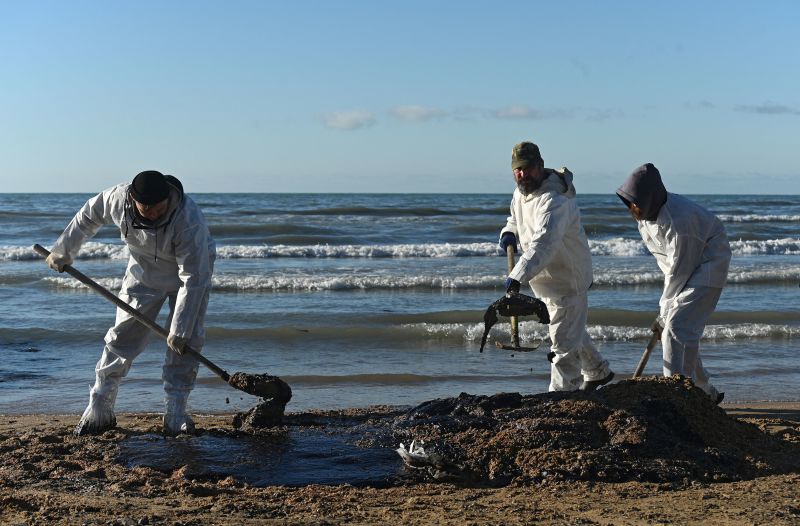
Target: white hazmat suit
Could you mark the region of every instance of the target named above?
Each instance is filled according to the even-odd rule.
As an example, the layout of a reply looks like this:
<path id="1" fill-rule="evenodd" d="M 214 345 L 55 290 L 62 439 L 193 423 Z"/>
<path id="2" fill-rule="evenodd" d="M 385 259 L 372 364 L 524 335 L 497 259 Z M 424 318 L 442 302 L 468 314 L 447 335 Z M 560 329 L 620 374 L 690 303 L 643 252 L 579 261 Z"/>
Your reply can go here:
<path id="1" fill-rule="evenodd" d="M 550 391 L 566 391 L 579 389 L 584 381 L 593 382 L 602 380 L 610 375 L 609 365 L 595 348 L 586 330 L 588 307 L 587 293 L 593 279 L 591 257 L 587 239 L 581 223 L 580 212 L 577 206 L 571 172 L 564 168 L 558 170 L 545 169 L 546 178 L 539 189 L 524 196 L 518 187 L 513 194 L 508 221 L 499 236 L 511 231 L 516 237 L 523 252 L 509 277 L 523 283 L 528 282 L 533 291 L 547 306 L 550 317 L 549 332 L 552 343 L 551 351 L 556 354 L 552 357 Z"/>
<path id="2" fill-rule="evenodd" d="M 699 353 L 699 342 L 710 314 L 714 311 L 726 281 L 731 256 L 731 252 L 725 229 L 720 220 L 705 208 L 682 196 L 666 192 L 656 167 L 649 163 L 637 169 L 616 192 L 628 206 L 632 202 L 642 209 L 642 217 L 637 222 L 638 229 L 647 248 L 652 253 L 665 276 L 664 287 L 659 303 L 659 322 L 662 326 L 663 372 L 665 376 L 680 374 L 690 378 L 714 400 L 722 400 L 719 392 L 709 381 L 710 374 L 703 366 Z"/>
<path id="3" fill-rule="evenodd" d="M 86 239 L 93 237 L 103 224 L 115 224 L 131 253 L 118 297 L 150 318 L 155 319 L 165 301 L 169 301 L 169 317 L 167 321 L 170 336 L 188 339 L 188 346 L 197 351 L 202 350 L 205 335 L 204 319 L 209 298 L 215 253 L 215 246 L 203 214 L 191 198 L 185 195 L 178 179 L 166 176 L 169 183 L 169 207 L 166 213 L 153 223 L 141 220 L 129 195 L 129 184 L 121 184 L 106 190 L 89 200 L 74 217 L 52 248 L 52 254 L 70 262 Z M 128 372 L 134 359 L 145 349 L 151 331 L 122 310 L 117 308 L 115 325 L 108 330 L 102 355 L 96 366 L 96 380 L 90 392 L 90 402 L 76 430 L 92 434 L 115 426 L 113 409 L 120 381 Z M 162 376 L 166 395 L 165 432 L 172 435 L 193 430 L 193 424 L 186 412 L 187 398 L 194 385 L 198 367 L 197 360 L 167 348 Z"/>

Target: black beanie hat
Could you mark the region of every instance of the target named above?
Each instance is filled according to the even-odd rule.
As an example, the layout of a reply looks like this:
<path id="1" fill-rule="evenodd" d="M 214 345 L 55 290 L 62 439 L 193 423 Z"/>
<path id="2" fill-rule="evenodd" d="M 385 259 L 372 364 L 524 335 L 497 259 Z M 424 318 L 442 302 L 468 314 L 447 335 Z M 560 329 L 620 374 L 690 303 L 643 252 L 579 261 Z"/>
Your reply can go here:
<path id="1" fill-rule="evenodd" d="M 139 173 L 134 179 L 130 186 L 130 193 L 132 198 L 139 203 L 146 205 L 153 205 L 169 197 L 169 188 L 165 176 L 157 171 L 150 170 Z"/>

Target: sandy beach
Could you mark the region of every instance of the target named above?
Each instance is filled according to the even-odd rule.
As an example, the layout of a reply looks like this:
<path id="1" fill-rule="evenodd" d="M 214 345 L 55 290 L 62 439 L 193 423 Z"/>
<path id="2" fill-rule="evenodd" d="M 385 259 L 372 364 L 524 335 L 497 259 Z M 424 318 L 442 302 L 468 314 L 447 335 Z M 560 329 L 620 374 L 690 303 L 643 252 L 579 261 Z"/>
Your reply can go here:
<path id="1" fill-rule="evenodd" d="M 117 428 L 96 437 L 76 437 L 71 434 L 78 415 L 3 415 L 0 419 L 0 522 L 4 524 L 383 524 L 684 524 L 798 524 L 800 520 L 800 474 L 794 461 L 760 460 L 758 448 L 746 457 L 755 472 L 771 473 L 723 483 L 687 477 L 661 482 L 626 480 L 611 482 L 600 480 L 600 475 L 582 475 L 586 480 L 574 480 L 566 467 L 561 477 L 518 477 L 499 487 L 443 482 L 418 477 L 400 478 L 386 484 L 357 486 L 348 484 L 257 487 L 225 475 L 198 474 L 188 467 L 127 467 L 120 459 L 121 445 L 144 436 L 156 443 L 172 440 L 159 437 L 160 416 L 155 414 L 120 414 Z M 790 452 L 800 450 L 800 403 L 755 403 L 728 407 L 712 415 L 772 443 L 772 447 Z M 274 431 L 232 431 L 232 414 L 197 416 L 199 436 L 223 436 L 238 440 L 257 435 L 268 443 Z M 361 423 L 391 412 L 390 408 L 374 408 L 287 416 L 292 424 L 320 428 L 320 422 L 357 417 Z M 575 399 L 548 399 L 546 407 L 585 407 L 593 398 Z M 700 477 L 726 479 L 725 473 Z M 538 462 L 547 463 L 549 458 L 543 455 Z M 500 441 L 498 432 L 491 440 Z"/>

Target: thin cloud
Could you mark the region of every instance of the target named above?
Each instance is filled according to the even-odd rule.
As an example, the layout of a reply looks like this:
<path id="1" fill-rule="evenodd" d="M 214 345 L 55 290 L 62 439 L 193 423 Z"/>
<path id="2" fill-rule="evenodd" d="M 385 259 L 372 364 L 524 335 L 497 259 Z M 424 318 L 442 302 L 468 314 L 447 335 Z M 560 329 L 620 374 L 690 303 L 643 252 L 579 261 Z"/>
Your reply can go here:
<path id="1" fill-rule="evenodd" d="M 493 116 L 499 119 L 539 119 L 543 118 L 543 113 L 540 111 L 525 105 L 511 105 L 493 112 Z"/>
<path id="2" fill-rule="evenodd" d="M 690 101 L 685 103 L 685 107 L 691 109 L 714 109 L 715 105 L 711 102 L 707 100 L 700 100 L 698 101 Z"/>
<path id="3" fill-rule="evenodd" d="M 737 105 L 735 108 L 736 111 L 768 115 L 800 115 L 800 109 L 794 108 L 786 105 L 768 102 L 758 105 Z"/>
<path id="4" fill-rule="evenodd" d="M 341 130 L 353 130 L 374 125 L 376 121 L 374 114 L 364 110 L 355 110 L 351 111 L 334 112 L 329 114 L 322 115 L 322 122 L 327 128 Z"/>
<path id="5" fill-rule="evenodd" d="M 447 116 L 448 112 L 438 108 L 419 106 L 421 105 L 402 105 L 391 108 L 391 113 L 397 118 L 404 121 L 421 122 L 442 118 Z"/>
<path id="6" fill-rule="evenodd" d="M 544 111 L 536 109 L 526 105 L 511 105 L 497 110 L 491 111 L 490 115 L 497 119 L 524 120 L 539 120 L 553 118 L 568 118 L 572 117 L 572 111 L 568 110 L 556 110 Z"/>

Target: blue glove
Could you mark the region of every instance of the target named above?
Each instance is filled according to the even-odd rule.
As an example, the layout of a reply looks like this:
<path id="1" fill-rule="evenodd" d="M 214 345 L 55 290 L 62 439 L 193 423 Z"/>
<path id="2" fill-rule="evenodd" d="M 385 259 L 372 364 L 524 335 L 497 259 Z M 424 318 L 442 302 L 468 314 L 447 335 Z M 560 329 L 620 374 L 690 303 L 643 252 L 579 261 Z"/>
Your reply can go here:
<path id="1" fill-rule="evenodd" d="M 507 252 L 507 246 L 514 246 L 514 254 L 518 253 L 517 249 L 517 245 L 516 238 L 515 234 L 511 232 L 505 232 L 501 237 L 499 244 L 500 248 L 504 254 Z"/>
<path id="2" fill-rule="evenodd" d="M 520 283 L 519 281 L 509 277 L 506 280 L 505 284 L 507 293 L 511 292 L 515 293 L 519 293 L 520 289 Z"/>

